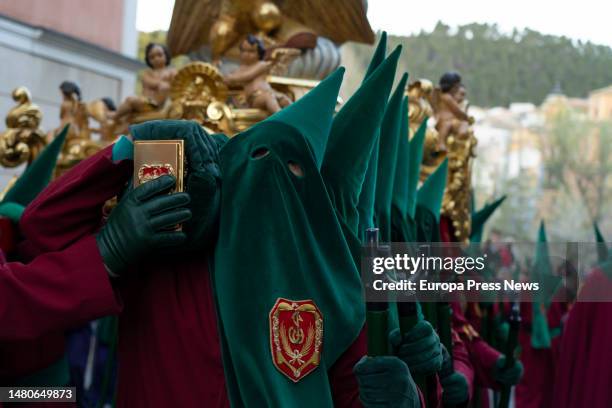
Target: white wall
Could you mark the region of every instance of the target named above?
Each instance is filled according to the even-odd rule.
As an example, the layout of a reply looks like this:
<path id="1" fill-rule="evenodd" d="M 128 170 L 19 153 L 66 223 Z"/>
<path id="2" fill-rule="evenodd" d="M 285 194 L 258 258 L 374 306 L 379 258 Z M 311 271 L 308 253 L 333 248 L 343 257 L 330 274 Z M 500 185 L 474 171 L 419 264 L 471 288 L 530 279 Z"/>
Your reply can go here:
<path id="1" fill-rule="evenodd" d="M 104 97 L 111 97 L 117 105 L 128 95 L 134 94 L 137 71 L 145 66 L 141 62 L 56 32 L 33 27 L 7 18 L 0 17 L 0 132 L 5 129 L 4 119 L 9 110 L 16 105 L 11 96 L 12 90 L 19 86 L 26 86 L 31 92 L 34 103 L 40 106 L 43 113 L 42 130 L 48 131 L 57 127 L 59 123 L 59 109 L 61 102 L 59 86 L 62 81 L 69 80 L 77 83 L 81 88 L 83 100 L 88 101 Z M 0 190 L 6 185 L 7 178 L 3 176 L 0 180 Z M 13 173 L 0 166 L 0 174 Z M 126 7 L 135 2 L 128 0 Z"/>

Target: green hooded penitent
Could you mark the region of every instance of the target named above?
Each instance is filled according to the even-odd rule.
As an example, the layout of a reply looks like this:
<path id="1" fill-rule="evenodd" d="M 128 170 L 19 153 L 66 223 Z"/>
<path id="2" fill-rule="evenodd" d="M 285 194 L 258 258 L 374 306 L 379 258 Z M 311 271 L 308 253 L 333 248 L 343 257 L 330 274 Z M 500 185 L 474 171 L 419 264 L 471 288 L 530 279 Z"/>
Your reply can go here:
<path id="1" fill-rule="evenodd" d="M 445 159 L 439 166 L 424 182 L 417 194 L 415 220 L 417 227 L 417 238 L 418 242 L 440 242 L 440 233 L 439 229 L 440 213 L 446 184 L 448 169 L 448 159 Z"/>
<path id="2" fill-rule="evenodd" d="M 538 237 L 532 274 L 532 282 L 538 282 L 540 290 L 534 294 L 532 309 L 532 320 L 531 343 L 533 348 L 540 349 L 550 348 L 551 344 L 551 335 L 545 312 L 549 306 L 553 295 L 559 283 L 560 279 L 552 275 L 552 266 L 550 262 L 546 231 L 544 221 L 541 222 L 538 233 Z"/>
<path id="3" fill-rule="evenodd" d="M 67 134 L 69 125 L 66 125 L 50 144 L 44 148 L 37 158 L 28 166 L 12 187 L 6 194 L 0 205 L 0 215 L 5 216 L 17 223 L 25 208 L 48 184 L 51 181 L 58 157 L 60 153 Z"/>
<path id="4" fill-rule="evenodd" d="M 399 133 L 401 129 L 402 104 L 404 91 L 408 77 L 408 74 L 404 74 L 398 84 L 390 99 L 385 112 L 381 128 L 376 180 L 376 192 L 374 206 L 374 211 L 375 225 L 380 231 L 380 240 L 383 242 L 391 242 L 391 210 L 399 140 Z"/>
<path id="5" fill-rule="evenodd" d="M 364 312 L 360 277 L 319 171 L 319 166 L 331 126 L 335 104 L 344 70 L 337 70 L 307 94 L 288 107 L 228 141 L 219 153 L 223 184 L 221 202 L 220 231 L 215 252 L 213 280 L 219 315 L 219 324 L 227 388 L 232 406 L 334 406 L 327 372 L 337 359 L 355 340 L 364 324 Z M 276 350 L 272 345 L 273 321 L 271 313 L 279 297 L 293 301 L 309 300 L 317 306 L 323 318 L 323 332 L 320 365 L 296 383 L 274 365 Z M 300 356 L 295 354 L 294 363 L 300 364 Z"/>
<path id="6" fill-rule="evenodd" d="M 417 196 L 417 189 L 420 176 L 420 172 L 423 155 L 423 149 L 427 127 L 428 118 L 425 118 L 412 138 L 409 143 L 409 153 L 408 190 L 408 196 L 406 212 L 407 216 L 414 221 L 415 217 Z"/>
<path id="7" fill-rule="evenodd" d="M 398 134 L 398 145 L 396 159 L 391 212 L 392 238 L 393 242 L 402 242 L 407 243 L 416 242 L 416 226 L 413 219 L 408 213 L 408 203 L 410 195 L 416 195 L 416 183 L 412 184 L 410 180 L 410 172 L 413 171 L 412 160 L 417 160 L 417 172 L 420 165 L 420 157 L 411 157 L 410 144 L 408 138 L 408 100 L 405 96 L 402 103 L 400 122 L 400 130 Z M 420 308 L 417 301 L 406 301 L 409 299 L 400 299 L 401 301 L 391 307 L 391 327 L 397 327 L 398 323 L 402 333 L 406 333 L 414 327 L 420 319 Z"/>
<path id="8" fill-rule="evenodd" d="M 609 252 L 604 238 L 596 222 L 593 224 L 595 237 L 597 245 L 598 261 L 603 262 L 607 261 L 609 257 Z"/>
<path id="9" fill-rule="evenodd" d="M 470 242 L 476 243 L 481 242 L 485 223 L 492 215 L 495 211 L 503 202 L 506 198 L 506 196 L 502 196 L 502 197 L 498 199 L 491 203 L 487 204 L 480 210 L 472 213 L 471 220 L 471 225 Z"/>
<path id="10" fill-rule="evenodd" d="M 391 212 L 391 224 L 392 228 L 391 237 L 393 242 L 414 242 L 416 239 L 414 224 L 407 214 L 409 195 L 410 153 L 408 137 L 408 99 L 405 97 L 402 102 L 400 122 L 400 129 L 398 133 L 398 142 L 393 189 Z"/>
<path id="11" fill-rule="evenodd" d="M 51 181 L 56 164 L 68 131 L 69 125 L 66 125 L 63 129 L 54 139 L 25 170 L 5 196 L 0 205 L 0 215 L 9 218 L 17 224 L 24 210 L 48 184 Z M 40 370 L 19 379 L 16 385 L 27 386 L 63 386 L 69 383 L 69 368 L 67 359 L 63 356 L 51 364 Z"/>
<path id="12" fill-rule="evenodd" d="M 359 226 L 359 239 L 363 242 L 365 238 L 365 231 L 369 228 L 374 228 L 374 206 L 376 187 L 377 168 L 379 147 L 380 127 L 376 131 L 375 139 L 370 156 L 368 161 L 366 175 L 363 183 L 358 202 Z M 383 61 L 385 57 L 387 38 L 386 32 L 383 32 L 369 65 L 364 80 L 365 81 Z M 388 102 L 386 100 L 382 108 L 385 109 Z"/>
<path id="13" fill-rule="evenodd" d="M 331 200 L 348 229 L 357 237 L 359 220 L 357 205 L 364 181 L 368 163 L 374 144 L 378 142 L 378 132 L 383 116 L 387 99 L 391 90 L 401 47 L 398 47 L 362 84 L 334 118 L 325 153 L 321 174 L 327 187 Z"/>

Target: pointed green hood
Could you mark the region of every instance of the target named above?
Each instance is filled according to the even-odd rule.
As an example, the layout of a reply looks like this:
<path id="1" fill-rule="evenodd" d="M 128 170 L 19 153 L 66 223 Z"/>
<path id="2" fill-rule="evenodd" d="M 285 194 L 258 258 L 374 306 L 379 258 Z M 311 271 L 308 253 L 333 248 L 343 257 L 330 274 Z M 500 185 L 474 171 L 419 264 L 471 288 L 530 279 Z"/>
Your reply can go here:
<path id="1" fill-rule="evenodd" d="M 402 105 L 404 90 L 408 78 L 408 74 L 404 74 L 392 95 L 387 106 L 381 127 L 381 132 L 380 136 L 377 174 L 376 179 L 376 192 L 374 206 L 374 214 L 376 227 L 380 228 L 380 238 L 382 242 L 390 242 L 391 238 L 391 209 L 397 154 L 397 149 L 399 142 L 399 134 L 401 126 Z"/>
<path id="2" fill-rule="evenodd" d="M 321 171 L 322 176 L 330 194 L 331 199 L 347 227 L 357 236 L 359 219 L 357 209 L 358 200 L 364 180 L 370 155 L 374 145 L 378 140 L 378 132 L 383 116 L 387 99 L 390 93 L 401 48 L 399 46 L 363 83 L 334 118 L 327 145 Z"/>
<path id="3" fill-rule="evenodd" d="M 547 277 L 551 276 L 552 272 L 552 267 L 550 263 L 548 249 L 546 231 L 544 221 L 541 221 L 539 229 L 532 274 L 532 282 L 538 282 L 540 286 L 540 290 L 535 294 L 532 305 L 532 319 L 531 342 L 533 348 L 540 349 L 546 349 L 551 347 L 551 336 L 545 312 L 546 310 L 546 303 L 551 303 L 544 292 L 545 290 L 543 286 L 547 283 Z"/>
<path id="4" fill-rule="evenodd" d="M 219 164 L 223 180 L 220 208 L 219 230 L 211 273 L 219 319 L 219 334 L 228 396 L 232 407 L 278 406 L 283 407 L 308 406 L 333 406 L 333 397 L 328 370 L 353 343 L 363 328 L 365 316 L 360 275 L 345 234 L 320 173 L 312 140 L 327 139 L 326 126 L 319 126 L 320 135 L 312 135 L 312 127 L 304 127 L 300 122 L 312 114 L 312 106 L 299 100 L 288 108 L 296 111 L 260 122 L 229 140 L 219 151 Z M 292 359 L 286 351 L 313 349 L 314 324 L 302 319 L 304 336 L 298 337 L 290 346 L 286 337 L 287 321 L 275 325 L 274 312 L 280 298 L 285 299 L 284 308 L 296 301 L 309 300 L 318 308 L 322 317 L 323 334 L 318 365 L 310 364 L 308 359 Z M 315 98 L 337 78 L 332 76 L 321 83 L 303 98 Z M 321 123 L 332 123 L 333 108 L 324 108 L 316 119 Z M 331 106 L 336 96 L 325 90 L 325 102 Z M 295 316 L 314 320 L 314 314 L 303 310 Z M 294 383 L 301 375 L 308 373 L 304 378 Z"/>
<path id="5" fill-rule="evenodd" d="M 400 126 L 398 136 L 397 154 L 394 179 L 392 203 L 404 214 L 408 204 L 408 186 L 410 166 L 408 131 L 408 99 L 404 96 L 401 109 Z"/>
<path id="6" fill-rule="evenodd" d="M 484 228 L 484 225 L 494 212 L 503 202 L 506 198 L 506 196 L 502 196 L 502 197 L 491 203 L 486 205 L 478 211 L 472 214 L 471 220 L 472 224 L 470 237 L 470 241 L 474 243 L 481 242 L 482 237 Z"/>
<path id="7" fill-rule="evenodd" d="M 546 226 L 543 220 L 540 223 L 540 227 L 538 230 L 538 240 L 536 245 L 536 249 L 534 261 L 534 271 L 537 275 L 541 276 L 546 275 L 552 275 L 552 265 L 550 264 L 550 260 L 548 252 L 548 239 L 546 235 Z"/>
<path id="8" fill-rule="evenodd" d="M 417 204 L 429 210 L 435 217 L 438 223 L 440 219 L 440 213 L 446 185 L 448 170 L 448 159 L 445 159 L 439 166 L 425 181 L 417 193 Z"/>
<path id="9" fill-rule="evenodd" d="M 397 151 L 393 190 L 391 214 L 391 220 L 392 230 L 391 237 L 393 242 L 412 242 L 416 241 L 416 227 L 413 218 L 407 214 L 407 210 L 409 194 L 410 150 L 408 136 L 408 99 L 405 97 L 402 103 L 401 122 L 400 130 L 398 134 L 399 141 Z"/>
<path id="10" fill-rule="evenodd" d="M 417 229 L 417 238 L 418 242 L 440 242 L 440 232 L 439 228 L 440 214 L 446 183 L 448 167 L 448 159 L 445 159 L 439 166 L 425 181 L 417 193 L 417 199 L 415 215 L 415 222 Z"/>
<path id="11" fill-rule="evenodd" d="M 374 207 L 378 158 L 380 130 L 380 126 L 376 132 L 375 139 L 369 159 L 367 163 L 367 170 L 360 194 L 357 207 L 359 216 L 358 236 L 362 242 L 365 238 L 365 231 L 369 228 L 374 227 Z M 383 61 L 386 50 L 387 34 L 383 32 L 377 47 L 374 53 L 365 76 L 364 81 L 368 78 Z M 386 109 L 387 100 L 381 108 Z"/>
<path id="12" fill-rule="evenodd" d="M 538 237 L 532 275 L 532 282 L 538 282 L 540 287 L 539 291 L 535 293 L 534 298 L 532 318 L 532 328 L 531 343 L 534 348 L 550 348 L 552 336 L 549 329 L 545 312 L 549 307 L 554 296 L 561 281 L 560 277 L 553 275 L 553 268 L 550 260 L 547 236 L 544 221 L 541 221 L 538 233 Z"/>
<path id="13" fill-rule="evenodd" d="M 372 74 L 385 59 L 387 44 L 387 32 L 383 31 L 380 38 L 375 51 L 368 66 L 364 79 L 364 81 Z"/>
<path id="14" fill-rule="evenodd" d="M 330 129 L 337 100 L 345 69 L 340 67 L 302 97 L 290 105 L 254 126 L 275 122 L 284 123 L 294 128 L 305 137 L 310 145 L 318 168 L 321 167 Z"/>
<path id="15" fill-rule="evenodd" d="M 12 187 L 6 194 L 0 206 L 0 214 L 3 215 L 3 207 L 7 212 L 7 216 L 17 222 L 22 212 L 15 210 L 21 207 L 24 208 L 33 201 L 36 197 L 48 184 L 51 181 L 56 164 L 68 131 L 69 126 L 67 124 L 50 144 L 44 148 L 37 158 L 28 166 Z"/>
<path id="16" fill-rule="evenodd" d="M 596 222 L 593 226 L 597 245 L 598 261 L 601 262 L 608 260 L 609 256 L 609 252 L 604 238 Z"/>
<path id="17" fill-rule="evenodd" d="M 425 118 L 409 143 L 409 156 L 408 189 L 408 196 L 406 214 L 414 220 L 416 208 L 417 194 L 417 189 L 420 175 L 421 165 L 423 154 L 423 149 L 427 128 L 428 118 Z"/>

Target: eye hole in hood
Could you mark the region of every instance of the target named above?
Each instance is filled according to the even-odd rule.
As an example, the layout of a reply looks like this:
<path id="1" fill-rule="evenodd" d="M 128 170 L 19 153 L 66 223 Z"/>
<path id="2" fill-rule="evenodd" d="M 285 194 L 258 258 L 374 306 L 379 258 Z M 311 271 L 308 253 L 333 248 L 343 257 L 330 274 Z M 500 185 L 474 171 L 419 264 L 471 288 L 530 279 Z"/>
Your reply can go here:
<path id="1" fill-rule="evenodd" d="M 287 165 L 292 174 L 299 178 L 303 178 L 304 176 L 304 171 L 301 165 L 294 161 L 289 161 L 288 160 Z"/>
<path id="2" fill-rule="evenodd" d="M 258 147 L 252 152 L 251 157 L 252 159 L 256 160 L 260 159 L 269 155 L 270 153 L 269 149 L 265 147 Z"/>

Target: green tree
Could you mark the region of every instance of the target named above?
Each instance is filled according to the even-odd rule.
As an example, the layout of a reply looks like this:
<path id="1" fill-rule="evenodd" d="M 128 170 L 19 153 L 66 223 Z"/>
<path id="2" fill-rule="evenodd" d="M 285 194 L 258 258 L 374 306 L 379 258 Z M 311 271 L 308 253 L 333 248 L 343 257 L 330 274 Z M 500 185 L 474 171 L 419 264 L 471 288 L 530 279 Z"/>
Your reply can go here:
<path id="1" fill-rule="evenodd" d="M 404 49 L 398 68 L 409 72 L 412 78 L 426 78 L 436 82 L 443 73 L 450 70 L 456 70 L 462 74 L 467 85 L 471 102 L 480 106 L 502 106 L 514 102 L 529 102 L 540 104 L 556 84 L 560 84 L 565 94 L 574 97 L 584 97 L 592 90 L 612 84 L 612 48 L 585 42 L 575 42 L 565 37 L 545 35 L 533 30 L 515 30 L 511 33 L 502 33 L 496 25 L 474 23 L 453 28 L 440 21 L 433 30 L 406 37 L 389 36 L 389 48 L 402 44 Z M 350 62 L 364 60 L 360 54 L 365 52 L 369 55 L 373 51 L 365 46 L 348 44 L 343 47 L 343 60 Z M 360 63 L 350 67 L 347 73 L 350 84 L 345 87 L 345 91 L 354 91 L 359 82 L 355 79 L 363 76 L 364 64 Z"/>

